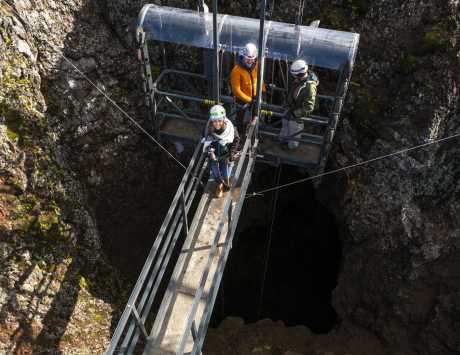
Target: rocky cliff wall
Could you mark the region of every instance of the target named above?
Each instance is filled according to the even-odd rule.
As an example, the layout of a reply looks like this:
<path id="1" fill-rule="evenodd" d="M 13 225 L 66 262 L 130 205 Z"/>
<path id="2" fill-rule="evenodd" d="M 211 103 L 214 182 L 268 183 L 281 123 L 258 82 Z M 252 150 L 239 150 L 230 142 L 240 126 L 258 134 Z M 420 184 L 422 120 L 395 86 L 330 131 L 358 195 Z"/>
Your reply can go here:
<path id="1" fill-rule="evenodd" d="M 181 171 L 144 137 L 52 48 L 58 48 L 140 122 L 145 118 L 133 42 L 134 20 L 144 1 L 45 0 L 39 3 L 27 0 L 9 1 L 18 15 L 0 1 L 0 186 L 0 241 L 1 245 L 0 294 L 0 351 L 7 353 L 103 353 L 119 311 L 117 300 L 124 300 L 131 287 L 119 287 L 126 280 L 134 280 L 146 252 L 142 247 L 126 250 L 126 242 L 144 240 L 146 245 L 160 222 Z M 313 336 L 304 328 L 291 330 L 271 324 L 246 326 L 230 322 L 208 336 L 207 353 L 229 353 L 215 340 L 230 332 L 241 347 L 238 353 L 276 354 L 285 352 L 350 354 L 453 354 L 459 352 L 460 294 L 458 177 L 459 169 L 456 139 L 443 144 L 384 160 L 325 179 L 317 195 L 334 211 L 341 225 L 344 259 L 334 303 L 343 323 L 329 335 Z M 335 1 L 306 1 L 305 22 L 320 18 L 324 27 L 356 31 L 361 34 L 360 50 L 347 103 L 328 168 L 340 167 L 458 132 L 459 126 L 459 1 L 382 1 L 339 0 Z M 222 12 L 257 16 L 257 2 L 220 2 Z M 275 3 L 273 19 L 292 22 L 296 7 L 294 1 Z M 298 332 L 299 346 L 289 347 L 290 331 Z M 170 6 L 195 7 L 189 1 L 168 1 Z M 287 336 L 278 340 L 271 336 L 273 329 Z M 130 257 L 141 261 L 133 266 Z"/>

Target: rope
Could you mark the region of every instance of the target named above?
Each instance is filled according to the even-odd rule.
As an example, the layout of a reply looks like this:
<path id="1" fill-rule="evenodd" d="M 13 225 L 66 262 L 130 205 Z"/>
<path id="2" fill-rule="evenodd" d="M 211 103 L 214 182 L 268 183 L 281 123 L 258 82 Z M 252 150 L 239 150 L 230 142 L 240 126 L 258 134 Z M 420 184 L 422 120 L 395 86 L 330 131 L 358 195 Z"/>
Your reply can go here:
<path id="1" fill-rule="evenodd" d="M 55 47 L 55 46 L 48 42 L 48 46 L 51 48 L 69 64 L 85 79 L 98 91 L 112 104 L 127 118 L 142 132 L 148 137 L 156 144 L 168 155 L 181 167 L 186 170 L 186 166 L 183 164 L 171 153 L 156 139 L 149 133 L 136 121 L 123 109 L 110 97 L 92 81 L 69 59 L 63 54 L 61 50 Z M 5 0 L 2 1 L 17 15 L 21 18 L 21 15 Z M 34 37 L 37 41 L 42 41 L 38 39 Z"/>
<path id="2" fill-rule="evenodd" d="M 288 187 L 308 181 L 316 179 L 324 176 L 331 175 L 356 167 L 363 166 L 368 164 L 374 162 L 405 153 L 432 145 L 440 143 L 460 137 L 460 133 L 458 133 L 453 135 L 435 140 L 422 144 L 400 150 L 393 153 L 388 154 L 384 155 L 358 163 L 357 163 L 333 170 L 320 174 L 306 178 L 298 180 L 282 185 L 277 186 L 256 192 L 251 193 L 253 194 L 246 195 L 246 198 L 249 198 L 263 195 L 264 193 Z"/>
<path id="3" fill-rule="evenodd" d="M 267 15 L 267 19 L 270 20 L 272 19 L 275 5 L 275 0 L 272 0 L 271 5 L 269 4 L 271 3 L 267 3 L 268 8 Z"/>
<path id="4" fill-rule="evenodd" d="M 271 219 L 270 226 L 268 234 L 268 238 L 266 246 L 264 262 L 264 267 L 262 277 L 261 290 L 259 300 L 259 304 L 257 317 L 258 319 L 261 317 L 263 306 L 264 293 L 266 280 L 266 276 L 268 269 L 272 240 L 273 229 L 275 224 L 277 204 L 278 202 L 279 190 L 276 190 L 272 200 L 272 204 Z M 279 163 L 275 178 L 276 184 L 280 184 L 279 183 L 281 177 L 282 165 Z"/>
<path id="5" fill-rule="evenodd" d="M 302 25 L 303 20 L 303 16 L 305 4 L 305 0 L 299 0 L 299 5 L 298 12 L 296 20 L 296 25 Z"/>

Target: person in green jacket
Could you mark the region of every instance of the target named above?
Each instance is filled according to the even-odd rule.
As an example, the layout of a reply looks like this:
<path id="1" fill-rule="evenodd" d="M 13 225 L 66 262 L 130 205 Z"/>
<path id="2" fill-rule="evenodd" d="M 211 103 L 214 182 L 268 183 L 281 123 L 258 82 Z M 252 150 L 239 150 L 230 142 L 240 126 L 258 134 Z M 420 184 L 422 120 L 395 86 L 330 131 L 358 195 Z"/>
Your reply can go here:
<path id="1" fill-rule="evenodd" d="M 288 94 L 287 101 L 289 109 L 288 114 L 282 120 L 282 128 L 280 134 L 281 142 L 286 144 L 290 150 L 298 147 L 299 143 L 291 138 L 301 138 L 301 133 L 304 129 L 302 118 L 307 117 L 314 111 L 317 93 L 317 88 L 319 81 L 315 73 L 308 70 L 308 65 L 305 60 L 300 59 L 293 62 L 290 68 L 290 72 L 294 79 L 293 85 Z"/>

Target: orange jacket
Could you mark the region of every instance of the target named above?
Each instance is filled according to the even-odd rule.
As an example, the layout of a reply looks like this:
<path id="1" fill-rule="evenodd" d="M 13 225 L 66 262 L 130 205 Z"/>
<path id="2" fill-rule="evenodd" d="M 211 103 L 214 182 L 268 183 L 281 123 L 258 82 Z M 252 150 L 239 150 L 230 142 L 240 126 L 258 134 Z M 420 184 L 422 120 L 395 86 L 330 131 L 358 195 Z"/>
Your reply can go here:
<path id="1" fill-rule="evenodd" d="M 256 96 L 257 88 L 257 80 L 258 62 L 253 69 L 251 73 L 237 64 L 234 67 L 231 72 L 231 83 L 232 93 L 240 100 L 246 103 L 250 103 L 252 100 L 252 98 Z M 262 87 L 263 92 L 267 91 L 264 83 L 263 82 Z"/>

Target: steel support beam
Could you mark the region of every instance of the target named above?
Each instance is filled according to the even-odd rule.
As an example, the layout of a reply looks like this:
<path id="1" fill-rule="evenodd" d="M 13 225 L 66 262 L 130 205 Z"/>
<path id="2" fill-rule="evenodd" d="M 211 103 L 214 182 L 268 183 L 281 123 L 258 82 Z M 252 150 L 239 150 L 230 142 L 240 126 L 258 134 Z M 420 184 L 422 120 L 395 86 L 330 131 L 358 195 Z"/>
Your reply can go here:
<path id="1" fill-rule="evenodd" d="M 266 4 L 266 0 L 261 0 L 260 3 L 261 6 L 260 13 L 259 40 L 258 45 L 259 56 L 258 54 L 259 62 L 257 77 L 256 104 L 255 113 L 259 120 L 261 114 L 262 94 L 262 83 L 264 74 L 265 62 L 265 46 L 266 42 L 265 33 L 265 28 Z M 257 131 L 258 129 L 256 124 L 256 137 L 258 133 Z"/>
<path id="2" fill-rule="evenodd" d="M 220 44 L 219 46 L 218 29 L 217 25 L 218 5 L 218 0 L 213 0 L 213 28 L 214 60 L 214 78 L 213 82 L 214 94 L 214 100 L 219 103 L 220 101 L 220 73 L 219 54 L 219 50 Z"/>

